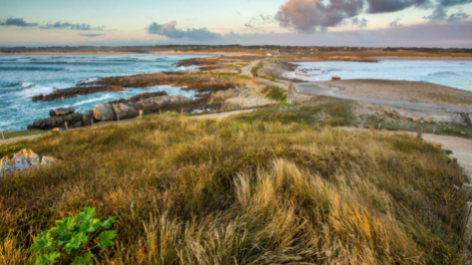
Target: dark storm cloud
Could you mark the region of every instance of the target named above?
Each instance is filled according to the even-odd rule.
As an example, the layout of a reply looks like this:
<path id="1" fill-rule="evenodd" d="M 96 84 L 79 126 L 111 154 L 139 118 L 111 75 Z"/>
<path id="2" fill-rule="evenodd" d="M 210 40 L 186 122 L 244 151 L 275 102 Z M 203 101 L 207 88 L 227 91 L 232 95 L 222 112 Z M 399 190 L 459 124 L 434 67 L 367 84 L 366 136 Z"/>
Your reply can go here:
<path id="1" fill-rule="evenodd" d="M 287 28 L 292 28 L 303 33 L 312 33 L 330 27 L 341 25 L 352 19 L 361 14 L 366 13 L 389 13 L 403 10 L 412 7 L 426 9 L 432 9 L 437 5 L 445 10 L 442 11 L 446 12 L 445 8 L 468 3 L 472 3 L 472 0 L 288 0 L 285 4 L 281 6 L 275 17 L 280 26 Z M 460 12 L 440 20 L 444 22 L 456 23 L 465 19 L 468 15 L 463 12 Z M 435 20 L 433 17 L 428 20 Z"/>
<path id="2" fill-rule="evenodd" d="M 36 23 L 27 23 L 21 18 L 9 18 L 3 22 L 0 22 L 0 26 L 10 26 L 27 27 L 35 27 L 39 25 Z"/>
<path id="3" fill-rule="evenodd" d="M 207 28 L 195 29 L 189 29 L 185 30 L 177 29 L 176 27 L 177 21 L 173 21 L 166 24 L 161 25 L 154 22 L 147 29 L 149 34 L 155 34 L 167 37 L 171 39 L 178 39 L 187 38 L 193 40 L 197 40 L 202 41 L 220 39 L 222 38 L 221 34 L 210 32 Z"/>
<path id="4" fill-rule="evenodd" d="M 459 11 L 455 13 L 448 16 L 447 13 L 447 9 L 439 5 L 438 5 L 431 15 L 423 18 L 426 19 L 430 22 L 433 23 L 447 22 L 455 24 L 467 19 L 470 16 L 462 11 Z"/>
<path id="5" fill-rule="evenodd" d="M 89 24 L 85 23 L 79 24 L 74 24 L 66 22 L 65 23 L 57 22 L 53 24 L 48 24 L 44 26 L 40 26 L 40 28 L 45 29 L 64 29 L 79 30 L 86 31 L 91 30 L 100 31 L 104 30 L 104 26 L 100 27 L 93 27 Z"/>

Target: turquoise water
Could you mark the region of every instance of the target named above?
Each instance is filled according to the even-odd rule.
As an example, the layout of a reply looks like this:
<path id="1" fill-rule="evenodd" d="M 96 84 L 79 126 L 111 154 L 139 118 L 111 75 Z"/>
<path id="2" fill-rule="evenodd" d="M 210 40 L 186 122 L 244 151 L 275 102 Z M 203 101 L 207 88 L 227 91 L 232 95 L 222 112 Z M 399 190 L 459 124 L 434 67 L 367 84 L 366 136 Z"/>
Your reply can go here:
<path id="1" fill-rule="evenodd" d="M 162 86 L 140 89 L 125 88 L 125 92 L 105 92 L 68 99 L 49 102 L 32 102 L 31 97 L 40 94 L 46 94 L 52 92 L 56 88 L 67 88 L 72 87 L 78 82 L 84 80 L 93 80 L 100 77 L 105 77 L 146 73 L 152 73 L 164 71 L 184 71 L 195 70 L 197 67 L 176 67 L 172 65 L 180 60 L 206 56 L 189 55 L 142 54 L 117 54 L 112 55 L 6 55 L 0 56 L 0 131 L 23 130 L 30 124 L 39 119 L 48 117 L 49 109 L 74 106 L 80 112 L 92 110 L 97 104 L 114 100 L 125 99 L 146 92 L 165 91 L 170 95 L 183 95 L 191 98 L 196 94 L 191 91 L 183 91 L 178 88 Z"/>

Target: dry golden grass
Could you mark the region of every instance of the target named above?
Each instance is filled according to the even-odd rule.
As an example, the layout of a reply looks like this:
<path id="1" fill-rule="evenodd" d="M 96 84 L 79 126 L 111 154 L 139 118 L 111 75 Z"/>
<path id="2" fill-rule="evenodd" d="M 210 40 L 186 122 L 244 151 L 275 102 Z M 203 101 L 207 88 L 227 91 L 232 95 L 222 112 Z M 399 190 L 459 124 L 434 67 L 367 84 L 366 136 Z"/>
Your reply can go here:
<path id="1" fill-rule="evenodd" d="M 191 120 L 180 116 L 164 115 L 148 117 L 143 121 L 50 135 L 17 146 L 30 147 L 41 155 L 50 155 L 61 159 L 61 163 L 20 173 L 0 179 L 0 236 L 1 242 L 0 261 L 10 260 L 10 264 L 22 264 L 30 257 L 27 251 L 35 234 L 54 225 L 54 220 L 80 212 L 87 206 L 96 207 L 99 215 L 118 217 L 113 229 L 118 231 L 117 245 L 112 254 L 114 264 L 460 264 L 458 230 L 462 203 L 452 191 L 453 185 L 459 185 L 467 179 L 456 164 L 448 163 L 437 148 L 405 135 L 391 136 L 376 131 L 350 132 L 295 123 L 265 122 L 257 121 L 246 123 L 230 119 L 218 121 L 206 120 Z"/>

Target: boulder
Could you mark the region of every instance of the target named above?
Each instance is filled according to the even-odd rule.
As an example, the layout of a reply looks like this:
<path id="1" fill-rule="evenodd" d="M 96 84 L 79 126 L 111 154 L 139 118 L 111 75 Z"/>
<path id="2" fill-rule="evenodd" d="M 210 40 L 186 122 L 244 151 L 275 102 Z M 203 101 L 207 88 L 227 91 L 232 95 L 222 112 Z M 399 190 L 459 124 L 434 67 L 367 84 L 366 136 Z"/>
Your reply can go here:
<path id="1" fill-rule="evenodd" d="M 62 126 L 64 122 L 63 117 L 57 116 L 48 118 L 45 119 L 41 119 L 36 121 L 31 125 L 27 126 L 28 130 L 35 129 L 40 129 L 44 130 L 56 128 Z"/>
<path id="2" fill-rule="evenodd" d="M 40 161 L 38 155 L 29 149 L 24 149 L 19 152 L 15 154 L 11 157 L 5 157 L 0 160 L 0 176 L 6 174 L 13 173 L 16 171 L 21 171 L 30 168 L 30 167 L 39 165 Z"/>
<path id="3" fill-rule="evenodd" d="M 42 157 L 40 165 L 51 165 L 58 162 L 58 160 L 56 158 L 47 156 L 43 156 L 43 159 Z"/>
<path id="4" fill-rule="evenodd" d="M 51 130 L 55 128 L 61 127 L 65 127 L 65 122 L 67 122 L 68 126 L 72 124 L 78 124 L 79 120 L 81 123 L 84 115 L 77 113 L 73 113 L 63 116 L 55 116 L 44 119 L 36 120 L 33 124 L 28 126 L 28 130 L 34 129 Z"/>
<path id="5" fill-rule="evenodd" d="M 55 116 L 62 116 L 74 113 L 76 109 L 73 107 L 69 108 L 59 108 L 54 111 L 55 112 Z"/>
<path id="6" fill-rule="evenodd" d="M 93 111 L 93 116 L 95 120 L 102 121 L 108 121 L 115 120 L 115 115 L 112 104 L 106 103 L 102 104 L 96 105 Z"/>
<path id="7" fill-rule="evenodd" d="M 134 118 L 138 116 L 139 114 L 139 112 L 135 109 L 126 104 L 118 103 L 120 104 L 113 104 L 112 106 L 114 111 L 117 118 L 122 119 Z"/>
<path id="8" fill-rule="evenodd" d="M 13 173 L 17 171 L 22 171 L 34 167 L 41 165 L 50 165 L 54 163 L 58 162 L 58 160 L 52 157 L 45 156 L 40 160 L 38 155 L 29 149 L 23 149 L 10 157 L 6 156 L 0 160 L 0 176 L 4 176 L 4 175 Z"/>

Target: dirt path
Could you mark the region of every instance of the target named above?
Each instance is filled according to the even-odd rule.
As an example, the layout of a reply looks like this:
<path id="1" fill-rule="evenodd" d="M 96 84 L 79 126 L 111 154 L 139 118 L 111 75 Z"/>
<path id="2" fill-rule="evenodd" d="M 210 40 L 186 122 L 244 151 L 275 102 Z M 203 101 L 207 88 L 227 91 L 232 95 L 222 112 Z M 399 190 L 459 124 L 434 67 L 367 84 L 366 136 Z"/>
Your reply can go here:
<path id="1" fill-rule="evenodd" d="M 393 100 L 373 98 L 368 98 L 346 95 L 342 95 L 335 92 L 341 90 L 337 87 L 311 83 L 303 83 L 301 84 L 297 84 L 300 93 L 305 94 L 320 96 L 326 96 L 349 100 L 352 100 L 366 102 L 374 104 L 391 106 L 412 109 L 430 111 L 460 112 L 472 113 L 472 109 L 454 107 L 448 106 L 442 106 L 433 104 L 419 103 L 415 103 L 407 101 L 401 100 Z"/>
<path id="2" fill-rule="evenodd" d="M 0 140 L 0 145 L 8 144 L 17 142 L 23 140 L 30 140 L 36 137 L 40 136 L 42 135 L 33 135 L 31 136 L 26 136 L 10 138 L 5 140 Z"/>
<path id="3" fill-rule="evenodd" d="M 253 76 L 251 72 L 252 69 L 258 65 L 261 61 L 262 60 L 256 60 L 254 61 L 253 61 L 248 65 L 244 67 L 241 68 L 241 75 L 247 76 L 248 77 L 253 78 Z"/>
<path id="4" fill-rule="evenodd" d="M 228 117 L 233 115 L 237 115 L 237 114 L 253 112 L 255 110 L 253 109 L 247 109 L 245 110 L 241 110 L 233 111 L 218 113 L 206 114 L 202 115 L 190 116 L 187 118 L 192 119 L 220 119 Z"/>
<path id="5" fill-rule="evenodd" d="M 432 134 L 423 134 L 423 139 L 428 142 L 439 144 L 445 149 L 453 150 L 452 158 L 457 158 L 458 162 L 466 171 L 470 179 L 472 175 L 472 140 L 461 138 L 448 136 L 444 136 Z M 409 133 L 415 136 L 417 134 Z"/>
<path id="6" fill-rule="evenodd" d="M 437 135 L 433 134 L 423 133 L 422 137 L 424 141 L 434 144 L 439 144 L 444 149 L 452 150 L 453 154 L 449 157 L 457 158 L 457 161 L 465 170 L 470 179 L 472 180 L 472 140 L 468 139 L 450 136 Z M 381 131 L 392 135 L 395 134 L 401 134 L 406 133 L 416 138 L 417 134 L 413 132 L 397 131 Z M 369 130 L 365 129 L 353 127 L 343 127 L 344 130 L 354 132 L 358 131 L 360 132 Z"/>

